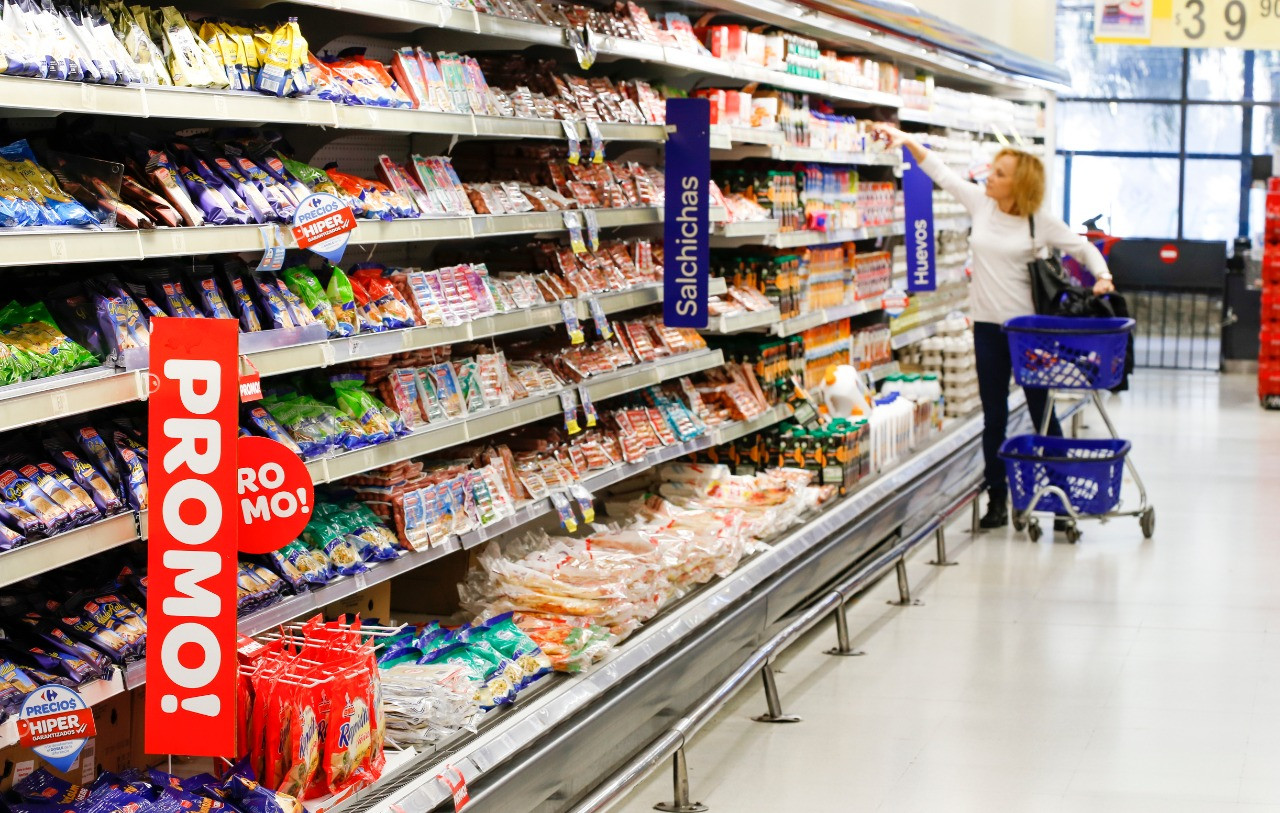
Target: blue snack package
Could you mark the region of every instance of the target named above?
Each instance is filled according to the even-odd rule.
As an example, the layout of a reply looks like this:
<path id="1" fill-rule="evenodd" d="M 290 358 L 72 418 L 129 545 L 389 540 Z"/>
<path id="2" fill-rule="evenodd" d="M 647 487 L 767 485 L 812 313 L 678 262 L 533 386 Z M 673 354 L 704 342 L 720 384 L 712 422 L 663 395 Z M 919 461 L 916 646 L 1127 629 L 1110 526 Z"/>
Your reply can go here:
<path id="1" fill-rule="evenodd" d="M 26 536 L 14 528 L 10 527 L 6 522 L 0 521 L 0 552 L 6 551 L 24 544 L 27 542 Z"/>
<path id="2" fill-rule="evenodd" d="M 91 426 L 81 426 L 75 435 L 75 441 L 85 455 L 113 486 L 118 488 L 122 482 L 122 476 L 107 444 L 100 434 Z"/>
<path id="3" fill-rule="evenodd" d="M 38 768 L 21 781 L 13 784 L 12 791 L 26 801 L 60 805 L 77 805 L 90 797 L 90 789 L 77 785 L 55 776 L 42 768 Z"/>
<path id="4" fill-rule="evenodd" d="M 0 158 L 9 162 L 10 176 L 15 175 L 27 185 L 22 191 L 36 201 L 43 211 L 42 215 L 50 225 L 93 227 L 101 225 L 97 218 L 83 205 L 62 190 L 53 174 L 39 164 L 28 142 L 23 139 L 0 148 Z"/>
<path id="5" fill-rule="evenodd" d="M 45 448 L 54 464 L 65 472 L 88 493 L 96 507 L 105 515 L 111 515 L 123 510 L 123 502 L 110 483 L 99 470 L 81 458 L 62 441 L 51 437 L 46 437 L 43 442 Z"/>
<path id="6" fill-rule="evenodd" d="M 206 265 L 192 267 L 186 274 L 188 289 L 203 315 L 212 318 L 223 318 L 232 319 L 236 317 L 218 285 L 213 267 Z"/>
<path id="7" fill-rule="evenodd" d="M 290 328 L 298 326 L 291 314 L 290 307 L 281 296 L 277 278 L 271 272 L 255 270 L 250 272 L 247 277 L 251 293 L 261 315 L 265 317 L 264 327 L 268 329 Z"/>
<path id="8" fill-rule="evenodd" d="M 61 652 L 70 657 L 78 658 L 88 664 L 99 677 L 106 675 L 111 667 L 111 661 L 101 652 L 89 645 L 73 639 L 59 626 L 55 620 L 32 613 L 23 617 L 20 622 L 25 624 L 32 639 L 45 644 L 45 648 Z"/>
<path id="9" fill-rule="evenodd" d="M 171 153 L 178 167 L 179 175 L 192 199 L 201 209 L 209 223 L 216 225 L 246 225 L 253 222 L 253 216 L 246 205 L 199 156 L 186 145 L 178 143 L 173 145 Z"/>
<path id="10" fill-rule="evenodd" d="M 40 524 L 39 530 L 48 535 L 56 534 L 71 524 L 71 516 L 35 483 L 13 468 L 0 469 L 0 497 L 6 502 L 6 508 L 11 514 L 16 507 L 24 510 L 27 514 L 34 515 Z"/>
<path id="11" fill-rule="evenodd" d="M 223 795 L 232 805 L 243 813 L 304 813 L 302 805 L 294 798 L 266 788 L 257 782 L 246 760 L 234 766 L 219 786 Z"/>
<path id="12" fill-rule="evenodd" d="M 294 441 L 280 424 L 267 410 L 260 406 L 251 406 L 246 409 L 245 420 L 256 432 L 262 436 L 276 441 L 284 445 L 296 454 L 302 456 L 302 450 Z"/>
<path id="13" fill-rule="evenodd" d="M 92 522 L 102 517 L 103 512 L 96 504 L 90 493 L 77 482 L 67 473 L 59 469 L 47 461 L 41 460 L 35 464 L 43 475 L 54 478 L 63 489 L 71 494 L 80 505 L 87 507 L 89 511 L 85 514 L 85 522 Z"/>
<path id="14" fill-rule="evenodd" d="M 19 466 L 18 472 L 39 487 L 70 516 L 70 525 L 75 526 L 86 524 L 101 517 L 100 513 L 86 493 L 67 477 L 67 484 L 63 483 L 63 474 L 47 463 L 38 465 L 19 460 L 15 463 L 5 462 Z"/>
<path id="15" fill-rule="evenodd" d="M 261 223 L 285 220 L 258 186 L 250 181 L 237 165 L 223 156 L 214 154 L 212 145 L 196 144 L 202 159 L 227 185 L 230 191 L 245 204 L 254 222 Z"/>

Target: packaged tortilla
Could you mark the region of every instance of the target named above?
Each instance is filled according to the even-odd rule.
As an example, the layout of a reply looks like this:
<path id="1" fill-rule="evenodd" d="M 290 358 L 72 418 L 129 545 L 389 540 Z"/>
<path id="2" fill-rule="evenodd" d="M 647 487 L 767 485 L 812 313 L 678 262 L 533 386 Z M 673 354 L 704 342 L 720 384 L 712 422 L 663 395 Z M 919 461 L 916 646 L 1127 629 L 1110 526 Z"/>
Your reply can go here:
<path id="1" fill-rule="evenodd" d="M 350 373 L 331 376 L 330 381 L 336 402 L 343 411 L 360 425 L 372 443 L 380 443 L 394 438 L 397 433 L 384 413 L 386 407 L 375 397 L 364 389 L 364 375 L 357 373 Z"/>
<path id="2" fill-rule="evenodd" d="M 197 302 L 203 315 L 213 318 L 223 318 L 232 319 L 236 318 L 223 296 L 217 282 L 213 266 L 199 265 L 186 272 L 186 279 L 188 290 Z"/>
<path id="3" fill-rule="evenodd" d="M 36 485 L 70 517 L 70 525 L 82 525 L 99 518 L 100 514 L 87 494 L 84 495 L 87 502 L 83 501 L 76 492 L 84 492 L 72 482 L 73 491 L 64 485 L 56 469 L 49 465 L 47 470 L 42 466 L 31 463 L 24 464 L 11 458 L 5 461 L 5 465 L 14 465 L 20 475 Z"/>
<path id="4" fill-rule="evenodd" d="M 105 515 L 117 513 L 123 509 L 123 503 L 106 478 L 93 466 L 83 460 L 62 441 L 51 437 L 46 437 L 43 443 L 55 466 L 61 469 L 90 496 L 95 506 Z"/>
<path id="5" fill-rule="evenodd" d="M 50 535 L 56 534 L 70 525 L 73 518 L 49 495 L 34 482 L 12 468 L 0 470 L 0 498 L 4 501 L 6 510 L 11 514 L 20 509 L 37 520 L 39 524 L 30 530 L 24 529 L 24 533 L 29 536 L 35 533 Z"/>
<path id="6" fill-rule="evenodd" d="M 324 733 L 323 760 L 328 787 L 331 792 L 338 792 L 368 777 L 367 768 L 373 746 L 373 711 L 370 707 L 371 699 L 368 685 L 371 675 L 367 669 L 353 669 L 332 678 L 329 691 L 334 696 L 328 725 Z"/>

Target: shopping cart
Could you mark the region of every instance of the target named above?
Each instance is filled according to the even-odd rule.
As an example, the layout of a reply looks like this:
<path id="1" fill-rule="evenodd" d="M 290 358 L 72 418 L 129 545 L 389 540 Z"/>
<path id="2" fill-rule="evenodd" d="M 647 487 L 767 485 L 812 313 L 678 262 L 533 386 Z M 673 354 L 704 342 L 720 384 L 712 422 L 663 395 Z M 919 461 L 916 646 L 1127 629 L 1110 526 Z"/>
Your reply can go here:
<path id="1" fill-rule="evenodd" d="M 1016 530 L 1026 527 L 1032 540 L 1039 540 L 1042 530 L 1032 511 L 1044 511 L 1067 517 L 1067 538 L 1074 543 L 1082 536 L 1076 521 L 1085 517 L 1105 520 L 1121 516 L 1138 516 L 1144 537 L 1151 538 L 1155 527 L 1155 509 L 1149 503 L 1143 482 L 1129 456 L 1130 443 L 1119 438 L 1099 394 L 1116 386 L 1123 376 L 1128 337 L 1135 324 L 1133 319 L 1026 316 L 1008 320 L 1003 327 L 1009 339 L 1015 380 L 1021 387 L 1047 389 L 1047 407 L 1037 434 L 1007 438 L 999 453 L 1006 463 Z M 1087 390 L 1112 437 L 1108 439 L 1083 439 L 1048 437 L 1049 422 L 1054 410 L 1056 390 Z M 1127 467 L 1140 493 L 1140 505 L 1131 511 L 1121 508 L 1121 484 Z"/>

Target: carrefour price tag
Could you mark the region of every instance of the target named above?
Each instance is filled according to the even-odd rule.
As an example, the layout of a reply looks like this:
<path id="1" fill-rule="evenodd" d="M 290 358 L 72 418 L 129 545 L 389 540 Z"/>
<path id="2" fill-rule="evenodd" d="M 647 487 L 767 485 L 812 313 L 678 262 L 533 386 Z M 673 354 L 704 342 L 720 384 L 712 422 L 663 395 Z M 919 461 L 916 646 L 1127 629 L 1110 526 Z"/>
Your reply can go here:
<path id="1" fill-rule="evenodd" d="M 570 436 L 582 431 L 578 421 L 577 406 L 574 399 L 573 389 L 566 389 L 560 393 L 559 397 L 565 420 L 565 426 Z"/>
<path id="2" fill-rule="evenodd" d="M 587 234 L 587 238 L 591 251 L 598 251 L 600 244 L 600 227 L 597 213 L 591 209 L 582 210 L 582 216 L 586 224 Z"/>
<path id="3" fill-rule="evenodd" d="M 585 342 L 585 333 L 576 312 L 575 302 L 569 300 L 561 300 L 559 304 L 563 320 L 566 326 L 571 345 L 581 344 Z"/>
<path id="4" fill-rule="evenodd" d="M 591 146 L 591 162 L 596 164 L 603 163 L 604 159 L 604 139 L 599 125 L 596 121 L 588 119 L 585 123 L 586 129 L 590 138 Z"/>
<path id="5" fill-rule="evenodd" d="M 572 210 L 567 210 L 562 213 L 564 226 L 569 233 L 571 248 L 576 255 L 586 253 L 587 248 L 582 229 L 582 221 L 578 211 Z"/>
<path id="6" fill-rule="evenodd" d="M 593 297 L 588 299 L 588 307 L 600 338 L 607 341 L 611 339 L 614 334 L 608 318 L 599 301 Z"/>
<path id="7" fill-rule="evenodd" d="M 589 390 L 585 385 L 578 388 L 579 396 L 587 427 L 591 428 L 596 426 L 598 422 L 598 413 L 591 398 Z"/>
<path id="8" fill-rule="evenodd" d="M 568 143 L 568 162 L 572 165 L 577 165 L 581 159 L 581 143 L 575 123 L 569 120 L 561 120 L 562 128 L 565 133 Z"/>
<path id="9" fill-rule="evenodd" d="M 578 504 L 584 523 L 589 524 L 595 522 L 594 497 L 581 483 L 574 483 L 568 490 Z"/>
<path id="10" fill-rule="evenodd" d="M 572 533 L 576 531 L 578 527 L 577 521 L 571 506 L 568 500 L 562 492 L 557 491 L 550 493 L 550 499 L 561 521 L 562 525 L 568 532 Z"/>

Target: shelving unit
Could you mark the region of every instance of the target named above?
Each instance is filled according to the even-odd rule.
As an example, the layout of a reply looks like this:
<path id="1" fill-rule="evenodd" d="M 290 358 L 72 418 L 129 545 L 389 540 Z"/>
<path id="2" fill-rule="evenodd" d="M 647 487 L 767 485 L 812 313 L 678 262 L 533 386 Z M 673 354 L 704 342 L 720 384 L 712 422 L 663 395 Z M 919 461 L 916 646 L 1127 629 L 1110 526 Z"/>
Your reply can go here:
<path id="1" fill-rule="evenodd" d="M 661 709 L 682 709 L 694 700 L 697 687 L 734 666 L 744 636 L 759 634 L 841 572 L 873 556 L 890 534 L 911 532 L 978 477 L 980 423 L 965 419 L 903 461 L 776 537 L 732 573 L 698 589 L 648 623 L 604 661 L 575 676 L 551 676 L 522 694 L 513 706 L 485 716 L 478 732 L 462 732 L 438 748 L 391 753 L 382 778 L 350 797 L 311 804 L 317 813 L 428 813 L 449 798 L 437 775 L 452 765 L 484 796 L 477 809 L 514 810 L 564 803 L 618 762 L 619 731 L 638 744 L 655 732 Z M 35 120 L 65 114 L 106 119 L 114 130 L 138 121 L 167 130 L 238 124 L 286 128 L 291 143 L 340 153 L 343 161 L 395 150 L 452 150 L 456 140 L 565 142 L 562 121 L 342 105 L 316 99 L 282 99 L 249 92 L 111 86 L 0 76 L 0 113 Z M 450 421 L 432 423 L 392 442 L 308 461 L 315 483 L 325 484 L 516 430 L 561 413 L 561 394 L 586 392 L 595 404 L 726 365 L 723 352 L 712 348 L 635 365 Z M 290 0 L 288 14 L 343 40 L 375 32 L 380 41 L 461 52 L 534 50 L 531 57 L 557 56 L 574 65 L 570 30 L 451 7 L 446 0 Z M 597 61 L 583 76 L 637 77 L 682 88 L 757 85 L 802 93 L 858 118 L 889 117 L 902 106 L 901 96 L 594 32 L 578 32 L 591 42 Z M 143 231 L 50 229 L 1 232 L 0 270 L 145 261 L 230 253 L 258 254 L 277 226 L 224 226 Z M 310 333 L 245 337 L 240 350 L 266 378 L 472 341 L 500 347 L 503 336 L 563 323 L 559 302 L 441 327 L 420 327 L 333 340 Z M 1005 95 L 1044 98 L 1033 83 L 789 0 L 707 0 L 688 13 L 727 12 L 753 24 L 789 27 L 843 53 L 889 58 L 905 69 L 934 69 L 967 88 L 984 81 Z M 244 615 L 236 622 L 242 635 L 259 634 L 412 572 L 443 568 L 508 535 L 556 521 L 550 496 L 519 504 L 512 515 Z M 148 398 L 146 352 L 131 355 L 121 368 L 97 368 L 0 388 L 0 431 L 14 430 Z M 347 260 L 383 251 L 399 259 L 429 257 L 432 247 L 488 238 L 566 237 L 563 212 L 359 221 Z M 150 514 L 129 512 L 0 553 L 0 588 L 148 539 Z M 901 162 L 895 154 L 844 152 L 794 146 L 780 130 L 718 126 L 710 132 L 714 159 L 831 164 L 859 168 L 860 177 L 888 179 Z M 777 220 L 727 223 L 728 210 L 713 208 L 711 246 L 757 246 L 800 254 L 803 248 L 902 236 L 902 222 L 857 229 L 781 232 Z M 671 461 L 766 430 L 791 416 L 781 404 L 750 420 L 713 426 L 692 440 L 652 450 L 642 460 L 589 473 L 580 484 L 597 496 Z M 715 318 L 707 333 L 756 331 L 782 337 L 881 310 L 877 297 L 782 320 L 777 310 Z M 598 128 L 614 159 L 651 161 L 667 147 L 666 125 L 604 123 Z M 607 315 L 654 307 L 663 301 L 661 284 L 571 300 L 579 320 L 591 320 L 593 299 Z M 654 237 L 664 217 L 659 206 L 594 210 L 601 228 Z M 146 684 L 146 660 L 136 660 L 80 690 L 91 705 Z M 1008 123 L 964 122 L 901 109 L 901 120 L 982 133 Z M 891 339 L 895 349 L 932 333 L 932 311 Z M 284 13 L 275 0 L 231 0 L 227 17 L 248 9 Z M 969 229 L 968 218 L 946 216 L 935 222 L 938 231 Z M 17 741 L 16 724 L 0 724 L 0 749 Z M 898 369 L 889 362 L 863 372 L 878 380 Z M 590 139 L 585 122 L 573 123 L 579 141 Z M 724 280 L 712 279 L 711 294 L 725 294 Z"/>

